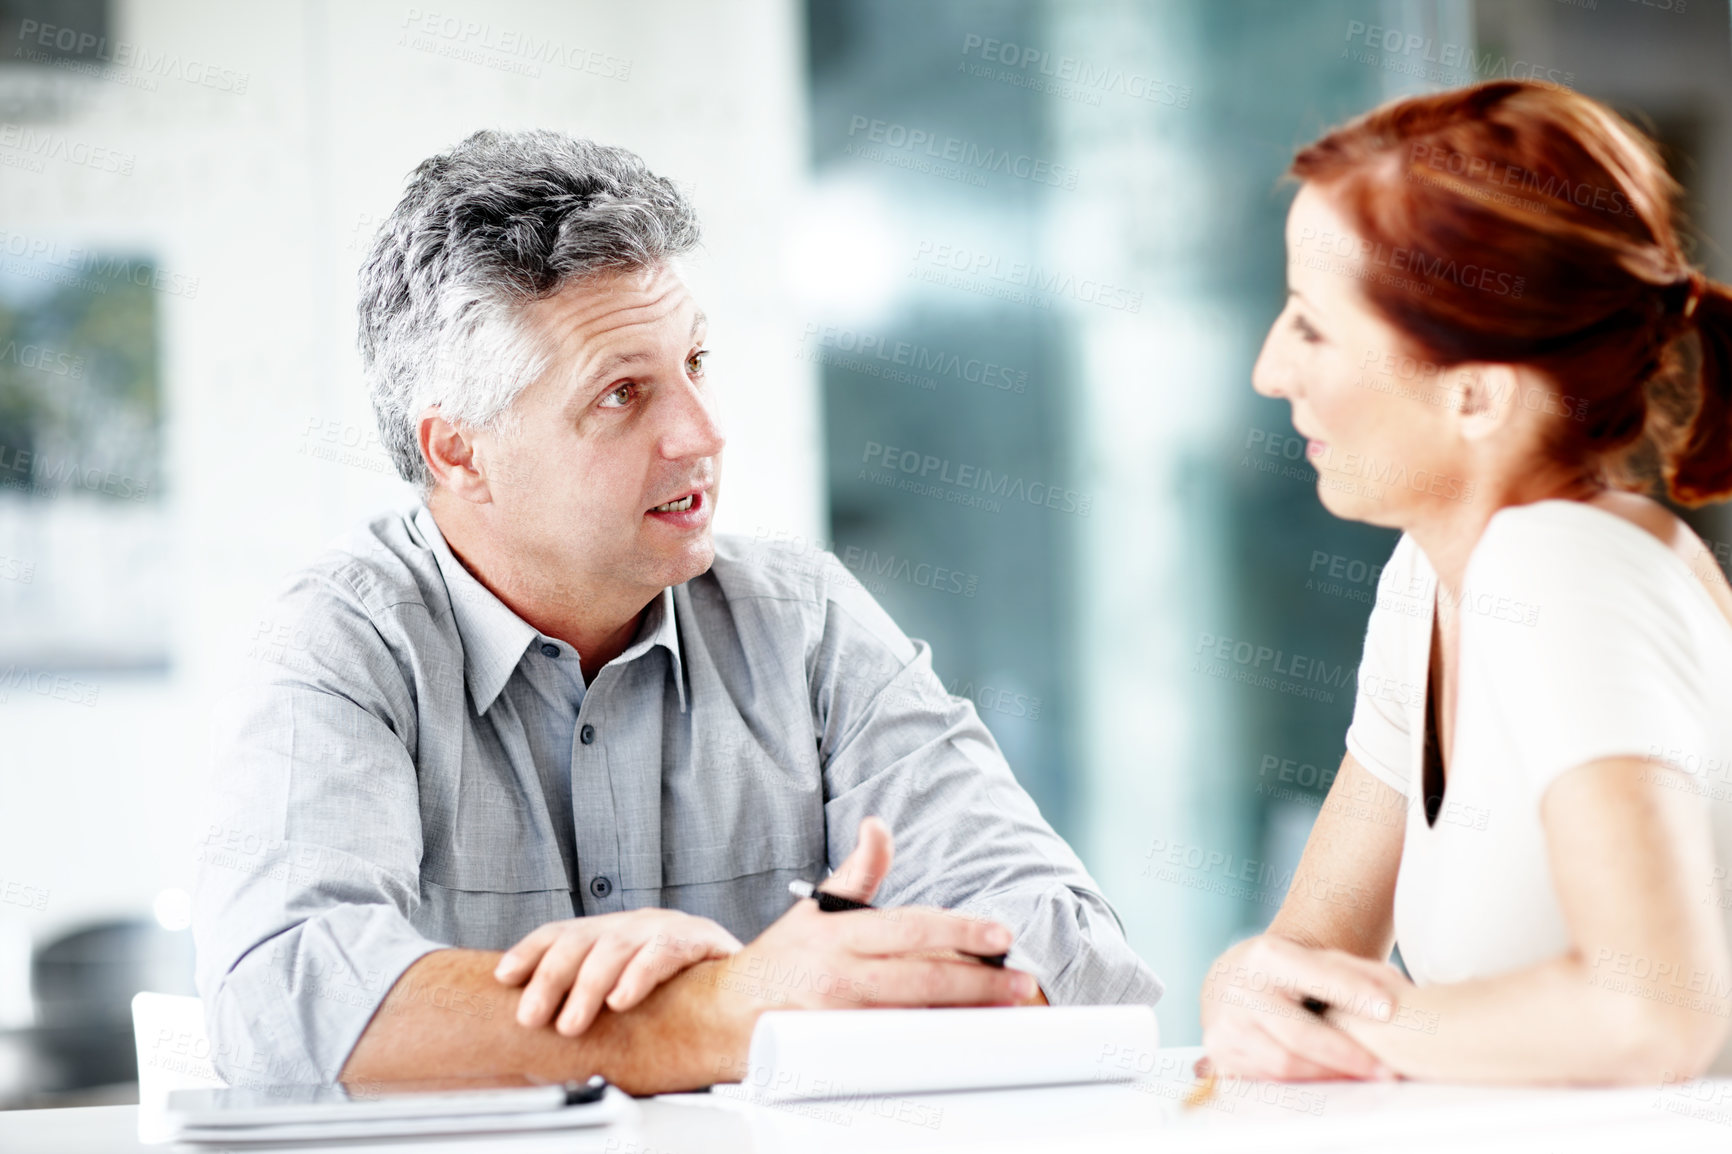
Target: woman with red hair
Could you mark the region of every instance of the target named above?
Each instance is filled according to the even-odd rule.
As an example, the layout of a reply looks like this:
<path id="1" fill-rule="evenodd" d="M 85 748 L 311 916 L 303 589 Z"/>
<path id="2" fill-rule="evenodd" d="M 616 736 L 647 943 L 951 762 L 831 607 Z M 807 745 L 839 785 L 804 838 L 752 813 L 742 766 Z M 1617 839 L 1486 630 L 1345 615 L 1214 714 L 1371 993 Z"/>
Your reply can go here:
<path id="1" fill-rule="evenodd" d="M 1257 392 L 1286 400 L 1317 472 L 1320 499 L 1334 515 L 1402 530 L 1369 622 L 1346 756 L 1271 927 L 1219 958 L 1203 987 L 1204 1046 L 1218 1071 L 1265 1078 L 1414 1078 L 1515 1082 L 1654 1083 L 1732 1067 L 1732 590 L 1700 538 L 1646 491 L 1657 485 L 1686 506 L 1732 496 L 1732 293 L 1690 265 L 1673 219 L 1678 191 L 1649 140 L 1603 105 L 1568 89 L 1514 80 L 1392 102 L 1300 150 L 1291 171 L 1301 184 L 1287 226 L 1289 298 L 1253 370 Z M 1396 943 L 1412 982 L 1387 961 Z"/>

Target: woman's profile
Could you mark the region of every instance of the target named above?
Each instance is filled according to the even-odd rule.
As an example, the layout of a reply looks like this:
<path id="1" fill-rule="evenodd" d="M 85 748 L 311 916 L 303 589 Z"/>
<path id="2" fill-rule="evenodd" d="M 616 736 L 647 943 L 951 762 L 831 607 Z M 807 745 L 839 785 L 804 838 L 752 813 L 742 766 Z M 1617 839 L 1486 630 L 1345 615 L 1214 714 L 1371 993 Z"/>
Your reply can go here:
<path id="1" fill-rule="evenodd" d="M 1427 1078 L 1465 1081 L 1647 1083 L 1732 1069 L 1732 594 L 1708 547 L 1649 491 L 1691 506 L 1732 496 L 1732 294 L 1691 264 L 1675 221 L 1678 190 L 1647 138 L 1600 103 L 1565 88 L 1512 80 L 1403 100 L 1376 109 L 1300 150 L 1290 171 L 1300 184 L 1287 227 L 1289 297 L 1253 370 L 1258 393 L 1286 400 L 1318 475 L 1319 499 L 1336 516 L 1402 530 L 1368 626 L 1346 756 L 1272 926 L 1218 958 L 1202 990 L 1204 1043 L 1218 1071 L 1266 1078 Z M 1387 961 L 1396 944 L 1412 981 Z"/>

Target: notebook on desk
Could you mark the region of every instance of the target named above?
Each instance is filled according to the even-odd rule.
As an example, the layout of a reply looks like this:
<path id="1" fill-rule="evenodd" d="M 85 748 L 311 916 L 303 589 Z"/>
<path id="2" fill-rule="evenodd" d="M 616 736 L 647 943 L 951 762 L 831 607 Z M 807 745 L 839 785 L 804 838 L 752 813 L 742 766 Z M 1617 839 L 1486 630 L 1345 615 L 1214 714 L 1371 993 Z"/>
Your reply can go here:
<path id="1" fill-rule="evenodd" d="M 536 1084 L 520 1079 L 500 1079 L 328 1086 L 306 1085 L 173 1091 L 169 1094 L 161 1131 L 165 1140 L 187 1143 L 229 1145 L 440 1134 L 485 1133 L 600 1126 L 616 1121 L 631 1109 L 631 1099 L 599 1078 L 588 1083 Z"/>

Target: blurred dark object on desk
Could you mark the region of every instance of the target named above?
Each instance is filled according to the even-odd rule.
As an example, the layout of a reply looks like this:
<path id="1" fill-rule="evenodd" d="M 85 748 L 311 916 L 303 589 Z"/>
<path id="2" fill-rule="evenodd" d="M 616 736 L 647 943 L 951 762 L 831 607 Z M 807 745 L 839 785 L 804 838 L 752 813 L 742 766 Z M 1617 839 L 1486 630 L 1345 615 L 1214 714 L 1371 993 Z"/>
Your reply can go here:
<path id="1" fill-rule="evenodd" d="M 11 1109 L 136 1103 L 137 1061 L 130 1000 L 140 990 L 193 995 L 194 951 L 190 933 L 167 931 L 148 919 L 97 923 L 68 933 L 37 948 L 32 959 L 31 974 L 35 1021 L 32 1026 L 0 1033 L 0 1108 Z"/>

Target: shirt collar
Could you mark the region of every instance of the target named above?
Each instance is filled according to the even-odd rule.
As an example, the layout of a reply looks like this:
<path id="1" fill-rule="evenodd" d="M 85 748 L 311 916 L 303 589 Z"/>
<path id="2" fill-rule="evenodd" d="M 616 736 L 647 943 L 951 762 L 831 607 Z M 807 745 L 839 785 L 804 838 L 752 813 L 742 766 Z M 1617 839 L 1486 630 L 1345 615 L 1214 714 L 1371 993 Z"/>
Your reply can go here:
<path id="1" fill-rule="evenodd" d="M 616 659 L 622 663 L 632 660 L 658 646 L 667 650 L 682 714 L 688 710 L 684 683 L 683 666 L 675 610 L 675 602 L 672 587 L 665 587 L 647 607 L 641 622 L 636 640 Z"/>
<path id="2" fill-rule="evenodd" d="M 414 522 L 432 552 L 445 583 L 463 647 L 466 683 L 478 713 L 485 713 L 500 694 L 531 644 L 542 634 L 503 603 L 455 557 L 430 510 L 424 504 L 415 511 Z M 672 588 L 665 588 L 647 608 L 634 641 L 617 659 L 620 663 L 633 660 L 659 645 L 668 651 L 682 713 L 688 710 Z"/>

